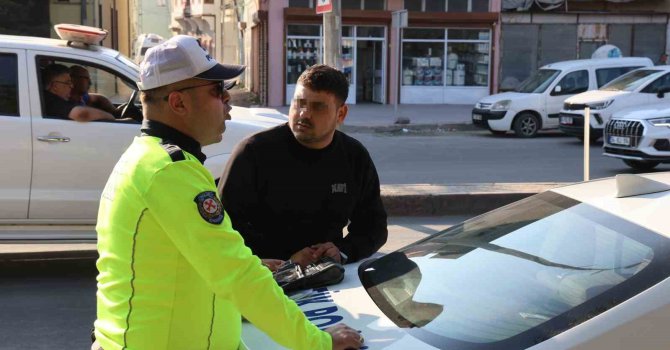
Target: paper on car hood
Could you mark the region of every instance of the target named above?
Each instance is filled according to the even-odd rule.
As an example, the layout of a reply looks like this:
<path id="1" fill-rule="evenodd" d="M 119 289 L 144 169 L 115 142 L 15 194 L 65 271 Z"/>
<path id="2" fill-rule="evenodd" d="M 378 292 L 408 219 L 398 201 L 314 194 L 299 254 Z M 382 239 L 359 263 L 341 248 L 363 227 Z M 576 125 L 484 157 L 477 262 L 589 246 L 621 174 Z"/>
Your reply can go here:
<path id="1" fill-rule="evenodd" d="M 309 320 L 323 330 L 338 323 L 344 323 L 353 328 L 361 331 L 366 340 L 363 349 L 375 350 L 380 349 L 390 350 L 423 349 L 437 349 L 413 337 L 398 327 L 382 313 L 363 288 L 357 274 L 359 263 L 346 265 L 345 277 L 341 283 L 327 287 L 300 292 L 291 296 L 303 311 Z M 242 339 L 249 350 L 261 350 L 286 349 L 278 344 L 250 323 L 244 322 L 242 329 Z"/>

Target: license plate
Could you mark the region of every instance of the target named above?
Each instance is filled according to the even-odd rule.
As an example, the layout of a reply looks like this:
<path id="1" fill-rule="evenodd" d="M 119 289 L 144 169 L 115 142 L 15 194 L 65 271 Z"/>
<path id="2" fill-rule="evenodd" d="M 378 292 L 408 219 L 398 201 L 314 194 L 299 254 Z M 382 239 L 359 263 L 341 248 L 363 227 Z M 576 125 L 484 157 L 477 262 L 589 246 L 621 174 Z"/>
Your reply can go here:
<path id="1" fill-rule="evenodd" d="M 630 144 L 630 137 L 614 136 L 610 136 L 609 139 L 609 143 L 611 144 L 618 145 L 629 146 Z"/>
<path id="2" fill-rule="evenodd" d="M 472 117 L 473 120 L 481 121 L 483 119 L 482 116 L 483 115 L 477 114 L 473 114 Z"/>
<path id="3" fill-rule="evenodd" d="M 561 116 L 560 119 L 560 124 L 572 125 L 573 123 L 573 118 L 568 116 Z"/>

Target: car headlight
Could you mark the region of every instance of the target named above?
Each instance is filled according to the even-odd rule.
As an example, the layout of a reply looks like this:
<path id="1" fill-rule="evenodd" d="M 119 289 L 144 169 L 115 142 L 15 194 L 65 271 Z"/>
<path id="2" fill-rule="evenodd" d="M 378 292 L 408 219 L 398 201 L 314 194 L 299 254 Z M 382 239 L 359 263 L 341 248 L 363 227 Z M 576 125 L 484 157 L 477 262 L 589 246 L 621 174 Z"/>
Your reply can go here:
<path id="1" fill-rule="evenodd" d="M 492 105 L 491 110 L 505 111 L 508 110 L 509 107 L 511 103 L 511 100 L 504 100 L 496 102 Z"/>
<path id="2" fill-rule="evenodd" d="M 651 119 L 649 121 L 652 125 L 656 126 L 661 127 L 665 126 L 670 128 L 670 117 L 665 117 L 661 118 L 657 118 Z"/>
<path id="3" fill-rule="evenodd" d="M 596 103 L 592 103 L 588 104 L 588 107 L 592 108 L 590 109 L 599 110 L 604 109 L 608 107 L 612 104 L 614 100 L 607 100 L 609 101 L 605 101 Z"/>

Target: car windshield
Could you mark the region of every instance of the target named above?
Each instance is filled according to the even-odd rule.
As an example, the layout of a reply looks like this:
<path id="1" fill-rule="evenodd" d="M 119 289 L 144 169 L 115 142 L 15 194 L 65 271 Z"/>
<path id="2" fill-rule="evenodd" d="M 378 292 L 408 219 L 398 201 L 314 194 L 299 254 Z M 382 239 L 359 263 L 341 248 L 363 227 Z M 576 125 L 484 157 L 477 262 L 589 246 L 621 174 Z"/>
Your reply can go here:
<path id="1" fill-rule="evenodd" d="M 524 349 L 564 331 L 624 301 L 667 277 L 668 271 L 657 266 L 665 266 L 670 258 L 669 239 L 589 205 L 553 192 L 545 192 L 464 222 L 384 257 L 364 263 L 359 267 L 359 277 L 371 297 L 389 319 L 423 341 L 441 349 Z"/>
<path id="2" fill-rule="evenodd" d="M 651 69 L 640 69 L 628 73 L 612 81 L 601 88 L 599 90 L 610 91 L 635 91 L 641 86 L 657 78 L 663 71 Z"/>
<path id="3" fill-rule="evenodd" d="M 524 81 L 517 87 L 516 92 L 527 93 L 540 93 L 544 92 L 547 88 L 556 78 L 560 74 L 560 70 L 545 69 L 541 69 L 535 73 L 535 74 L 528 78 Z"/>

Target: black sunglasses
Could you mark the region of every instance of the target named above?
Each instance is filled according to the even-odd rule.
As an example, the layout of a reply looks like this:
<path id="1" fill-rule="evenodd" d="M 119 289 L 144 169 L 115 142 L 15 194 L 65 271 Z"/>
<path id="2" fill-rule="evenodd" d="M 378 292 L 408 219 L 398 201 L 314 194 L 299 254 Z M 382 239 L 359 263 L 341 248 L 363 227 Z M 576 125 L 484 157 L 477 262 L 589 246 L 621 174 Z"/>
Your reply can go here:
<path id="1" fill-rule="evenodd" d="M 174 92 L 182 92 L 186 90 L 203 87 L 217 85 L 215 92 L 217 98 L 222 98 L 225 89 L 222 81 L 217 81 L 212 83 L 187 87 L 171 91 L 165 96 L 163 98 L 164 101 L 168 101 L 169 95 Z"/>

